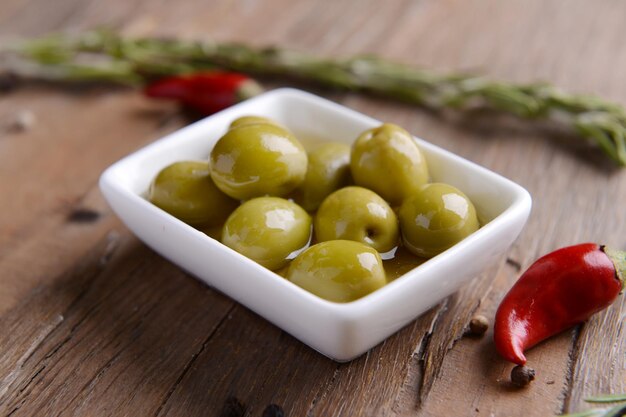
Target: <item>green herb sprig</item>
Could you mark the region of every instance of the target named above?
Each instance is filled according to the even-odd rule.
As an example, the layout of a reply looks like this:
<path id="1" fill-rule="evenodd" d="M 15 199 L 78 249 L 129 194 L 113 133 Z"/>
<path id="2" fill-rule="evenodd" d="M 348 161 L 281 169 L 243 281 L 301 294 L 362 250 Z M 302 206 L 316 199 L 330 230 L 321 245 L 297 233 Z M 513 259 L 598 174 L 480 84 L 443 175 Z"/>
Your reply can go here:
<path id="1" fill-rule="evenodd" d="M 585 398 L 584 401 L 591 403 L 619 403 L 611 408 L 603 409 L 599 409 L 599 408 L 587 410 L 575 413 L 561 415 L 560 417 L 620 417 L 626 415 L 626 394 L 613 394 L 609 395 L 604 395 Z"/>
<path id="2" fill-rule="evenodd" d="M 18 42 L 3 48 L 5 52 L 4 67 L 20 75 L 62 81 L 102 81 L 135 85 L 154 77 L 218 68 L 254 74 L 294 78 L 333 88 L 370 93 L 424 106 L 437 110 L 446 109 L 465 110 L 478 108 L 492 110 L 529 120 L 553 120 L 572 130 L 596 145 L 619 166 L 626 166 L 626 111 L 622 106 L 591 96 L 565 93 L 548 84 L 517 84 L 493 81 L 482 77 L 464 74 L 442 74 L 388 61 L 372 56 L 357 56 L 345 59 L 321 58 L 310 54 L 277 48 L 256 48 L 241 44 L 154 38 L 129 38 L 107 31 L 91 31 L 76 35 L 53 35 Z"/>

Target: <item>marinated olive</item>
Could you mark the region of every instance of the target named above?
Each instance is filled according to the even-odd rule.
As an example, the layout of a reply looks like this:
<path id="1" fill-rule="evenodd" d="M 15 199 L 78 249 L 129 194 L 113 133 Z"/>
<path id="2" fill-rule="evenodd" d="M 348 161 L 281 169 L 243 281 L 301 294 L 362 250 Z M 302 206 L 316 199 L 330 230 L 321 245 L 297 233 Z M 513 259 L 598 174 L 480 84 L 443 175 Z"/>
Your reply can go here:
<path id="1" fill-rule="evenodd" d="M 308 167 L 304 182 L 296 191 L 293 198 L 307 211 L 315 211 L 326 197 L 334 191 L 349 184 L 351 179 L 349 161 L 350 163 L 350 147 L 345 144 L 333 142 L 329 142 L 320 145 L 308 153 Z"/>
<path id="2" fill-rule="evenodd" d="M 285 199 L 273 197 L 258 197 L 244 203 L 235 210 L 227 220 L 223 229 L 222 242 L 226 245 L 271 270 L 276 270 L 283 267 L 309 244 L 311 233 L 311 218 L 303 209 L 296 204 Z"/>
<path id="3" fill-rule="evenodd" d="M 386 285 L 386 279 L 381 258 L 377 251 L 361 243 L 344 240 L 335 240 L 317 244 L 304 251 L 290 265 L 287 272 L 287 279 L 297 285 L 326 300 L 337 302 L 349 302 L 362 297 Z"/>
<path id="4" fill-rule="evenodd" d="M 399 236 L 398 221 L 394 212 L 385 200 L 372 191 L 358 186 L 349 186 L 336 191 L 327 197 L 321 205 L 315 217 L 314 224 L 315 235 L 318 241 L 327 241 L 339 239 L 356 241 L 367 245 L 382 253 L 387 252 L 397 246 Z"/>
<path id="5" fill-rule="evenodd" d="M 240 127 L 245 125 L 262 124 L 269 124 L 285 128 L 279 124 L 271 119 L 259 116 L 243 116 L 236 119 L 229 124 L 229 129 Z"/>
<path id="6" fill-rule="evenodd" d="M 151 184 L 149 191 L 149 199 L 152 203 L 181 220 L 193 226 L 206 227 L 216 226 L 222 223 L 238 205 L 237 201 L 230 198 L 219 190 L 210 177 L 208 163 L 200 161 L 181 161 L 170 165 L 160 171 Z"/>
<path id="7" fill-rule="evenodd" d="M 293 135 L 283 128 L 269 124 L 251 124 L 233 128 L 220 138 L 211 152 L 210 159 L 211 176 L 218 187 L 225 193 L 234 198 L 242 200 L 266 195 L 277 196 L 284 196 L 293 190 L 303 182 L 307 169 L 307 156 L 305 150 Z"/>
<path id="8" fill-rule="evenodd" d="M 419 256 L 432 257 L 449 248 L 475 231 L 479 228 L 479 224 L 474 206 L 467 196 L 453 186 L 441 183 L 433 183 L 424 186 L 420 191 L 413 196 L 405 200 L 399 211 L 400 225 L 404 244 L 410 251 Z"/>
<path id="9" fill-rule="evenodd" d="M 414 139 L 407 131 L 396 125 L 387 123 L 377 127 L 363 132 L 357 139 L 353 145 L 351 159 L 351 173 L 356 184 L 370 189 L 377 193 L 394 206 L 400 205 L 404 199 L 418 191 L 420 187 L 428 182 L 429 175 L 426 162 Z"/>

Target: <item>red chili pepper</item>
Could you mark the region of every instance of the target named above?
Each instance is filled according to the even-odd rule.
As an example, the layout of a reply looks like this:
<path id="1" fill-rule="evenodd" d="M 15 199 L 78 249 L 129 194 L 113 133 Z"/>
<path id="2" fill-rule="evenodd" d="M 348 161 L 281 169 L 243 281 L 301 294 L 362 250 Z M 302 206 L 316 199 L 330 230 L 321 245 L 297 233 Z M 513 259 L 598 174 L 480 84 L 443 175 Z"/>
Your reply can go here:
<path id="1" fill-rule="evenodd" d="M 155 81 L 147 85 L 144 89 L 144 93 L 147 97 L 162 99 L 173 99 L 205 116 L 214 113 L 253 96 L 261 92 L 261 88 L 257 82 L 242 74 L 236 73 L 213 71 L 215 72 L 204 72 L 164 78 Z"/>
<path id="2" fill-rule="evenodd" d="M 497 350 L 504 358 L 519 365 L 526 364 L 525 350 L 550 337 L 570 327 L 586 320 L 593 314 L 609 306 L 623 289 L 626 275 L 626 252 L 617 251 L 591 243 L 586 243 L 559 249 L 540 258 L 520 277 L 501 302 L 496 314 L 494 326 L 494 339 Z"/>

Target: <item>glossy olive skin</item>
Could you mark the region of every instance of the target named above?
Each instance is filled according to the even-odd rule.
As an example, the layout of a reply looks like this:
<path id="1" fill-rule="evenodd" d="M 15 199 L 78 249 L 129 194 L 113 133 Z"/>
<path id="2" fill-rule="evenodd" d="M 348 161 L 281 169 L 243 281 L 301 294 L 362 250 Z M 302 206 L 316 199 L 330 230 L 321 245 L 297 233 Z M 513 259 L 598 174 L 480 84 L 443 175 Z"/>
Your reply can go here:
<path id="1" fill-rule="evenodd" d="M 242 116 L 232 121 L 230 125 L 229 124 L 229 129 L 231 129 L 247 125 L 262 124 L 269 124 L 285 128 L 278 123 L 268 118 L 263 117 L 259 116 Z"/>
<path id="2" fill-rule="evenodd" d="M 432 183 L 425 186 L 415 195 L 405 200 L 399 211 L 400 225 L 404 245 L 414 254 L 424 257 L 433 257 L 454 245 L 478 229 L 479 223 L 474 205 L 464 194 L 453 186 L 441 183 Z"/>
<path id="3" fill-rule="evenodd" d="M 201 161 L 181 161 L 170 165 L 160 171 L 151 183 L 148 198 L 152 203 L 174 216 L 191 225 L 199 227 L 210 227 L 220 225 L 238 205 L 237 201 L 232 199 L 219 190 L 210 177 L 208 163 Z"/>
<path id="4" fill-rule="evenodd" d="M 390 251 L 397 246 L 399 238 L 399 229 L 397 216 L 385 200 L 372 191 L 359 186 L 349 186 L 334 192 L 325 199 L 315 216 L 314 225 L 316 239 L 321 242 L 339 239 L 356 241 L 367 245 L 382 253 Z"/>
<path id="5" fill-rule="evenodd" d="M 316 244 L 299 255 L 289 266 L 286 277 L 291 282 L 326 300 L 343 303 L 356 300 L 386 285 L 386 279 L 381 258 L 377 251 L 367 246 L 357 242 L 344 240 L 335 240 Z"/>
<path id="6" fill-rule="evenodd" d="M 303 182 L 307 171 L 307 156 L 303 147 L 291 133 L 280 127 L 268 124 L 250 124 L 230 129 L 225 135 L 220 138 L 211 152 L 210 159 L 211 176 L 218 187 L 226 194 L 236 199 L 243 200 L 265 195 L 276 196 L 285 196 L 293 190 Z"/>
<path id="7" fill-rule="evenodd" d="M 307 247 L 311 238 L 311 218 L 303 209 L 296 204 L 285 199 L 273 197 L 259 197 L 245 202 L 233 212 L 224 225 L 222 236 L 222 243 L 271 270 L 277 270 L 283 267 L 301 251 Z"/>
<path id="8" fill-rule="evenodd" d="M 351 173 L 356 184 L 375 191 L 393 206 L 399 206 L 405 198 L 417 192 L 421 186 L 427 183 L 429 178 L 427 164 L 425 159 L 414 139 L 407 131 L 396 125 L 386 123 L 378 127 L 363 132 L 352 145 L 351 166 Z"/>
<path id="9" fill-rule="evenodd" d="M 350 168 L 350 146 L 342 143 L 334 142 L 329 142 L 320 145 L 308 153 L 308 169 L 303 183 L 295 192 L 293 197 L 297 203 L 301 205 L 304 209 L 310 212 L 316 211 L 324 199 L 333 192 L 347 185 L 351 182 Z"/>

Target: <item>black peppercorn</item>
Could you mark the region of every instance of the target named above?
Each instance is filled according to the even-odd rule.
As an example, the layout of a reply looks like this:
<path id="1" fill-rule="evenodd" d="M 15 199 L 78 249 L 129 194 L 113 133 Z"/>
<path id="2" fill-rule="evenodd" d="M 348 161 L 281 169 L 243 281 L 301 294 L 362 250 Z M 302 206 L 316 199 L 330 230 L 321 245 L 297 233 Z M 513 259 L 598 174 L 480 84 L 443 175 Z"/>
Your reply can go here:
<path id="1" fill-rule="evenodd" d="M 473 336 L 482 336 L 486 332 L 489 327 L 489 321 L 485 316 L 481 315 L 476 315 L 470 320 L 469 325 L 469 334 Z"/>
<path id="2" fill-rule="evenodd" d="M 511 372 L 511 381 L 515 386 L 522 387 L 526 386 L 535 379 L 535 370 L 526 366 L 522 366 L 518 365 L 513 368 Z"/>

